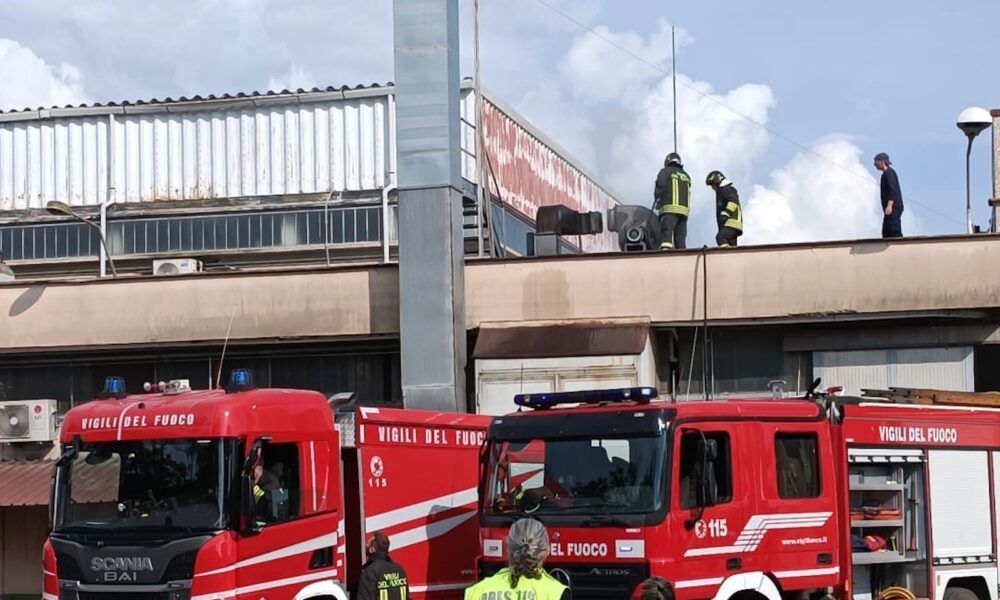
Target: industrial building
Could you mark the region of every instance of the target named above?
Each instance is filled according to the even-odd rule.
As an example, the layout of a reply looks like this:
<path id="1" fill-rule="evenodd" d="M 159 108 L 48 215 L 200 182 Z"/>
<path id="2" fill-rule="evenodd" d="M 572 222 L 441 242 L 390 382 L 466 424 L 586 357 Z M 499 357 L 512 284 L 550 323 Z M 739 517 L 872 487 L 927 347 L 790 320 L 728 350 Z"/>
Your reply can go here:
<path id="1" fill-rule="evenodd" d="M 52 431 L 61 412 L 91 399 L 107 376 L 124 376 L 129 392 L 139 392 L 144 382 L 186 378 L 196 390 L 212 387 L 232 368 L 250 368 L 259 385 L 355 393 L 362 404 L 403 404 L 403 331 L 419 326 L 404 306 L 399 237 L 397 89 L 389 84 L 359 87 L 0 112 L 0 250 L 16 278 L 0 283 L 0 406 L 38 399 L 54 401 L 55 417 L 36 441 L 0 440 L 0 477 L 19 484 L 0 488 L 0 592 L 38 594 L 37 557 L 22 552 L 43 540 Z M 561 204 L 577 212 L 607 212 L 623 201 L 510 108 L 484 93 L 482 123 L 488 165 L 478 163 L 474 89 L 466 83 L 461 90 L 462 285 L 454 314 L 463 351 L 457 361 L 465 410 L 494 414 L 509 411 L 514 392 L 653 384 L 676 398 L 803 392 L 817 376 L 854 394 L 865 388 L 928 387 L 975 391 L 1000 390 L 1000 236 L 986 235 L 851 241 L 653 253 L 620 253 L 614 233 L 559 238 L 560 255 L 529 256 L 537 208 Z M 112 260 L 103 258 L 102 231 Z"/>
<path id="2" fill-rule="evenodd" d="M 53 400 L 58 414 L 92 398 L 108 375 L 122 375 L 134 393 L 146 382 L 188 377 L 195 388 L 209 387 L 218 373 L 224 337 L 232 329 L 224 368 L 250 367 L 261 385 L 355 392 L 364 403 L 402 403 L 397 284 L 392 282 L 398 263 L 395 88 L 392 84 L 145 101 L 0 113 L 0 252 L 16 278 L 0 285 L 15 296 L 0 316 L 0 407 L 35 399 Z M 490 195 L 479 196 L 473 89 L 467 81 L 461 90 L 461 160 L 464 251 L 470 260 L 527 255 L 537 207 L 559 203 L 573 210 L 606 212 L 620 201 L 566 153 L 513 110 L 484 93 L 483 115 Z M 20 486 L 0 488 L 0 592 L 38 591 L 34 555 L 24 556 L 20 548 L 38 546 L 45 533 L 49 463 L 36 461 L 52 453 L 52 428 L 45 426 L 40 435 L 17 431 L 0 438 L 3 480 L 19 480 Z M 90 328 L 109 316 L 113 342 L 71 347 L 20 337 L 15 322 L 40 333 L 48 319 L 38 309 L 47 302 L 49 286 L 83 286 L 142 281 L 190 281 L 189 277 L 229 276 L 218 295 L 191 287 L 187 298 L 204 304 L 196 309 L 175 305 L 166 321 L 150 312 L 157 296 L 140 295 L 124 313 L 109 305 L 90 307 L 80 295 L 59 308 L 60 321 Z M 335 321 L 350 324 L 348 303 L 365 296 L 388 309 L 370 319 L 373 334 L 327 336 L 311 325 L 332 316 L 318 304 L 299 314 L 306 329 L 297 334 L 279 322 L 298 308 L 272 304 L 273 313 L 259 321 L 246 304 L 262 296 L 253 274 L 305 273 L 311 297 L 348 299 Z M 130 343 L 119 319 L 132 314 L 168 334 L 212 314 L 215 306 L 226 311 L 214 340 L 191 337 L 177 343 L 154 335 L 138 346 Z M 560 240 L 561 253 L 604 251 L 618 247 L 614 235 L 606 234 Z M 371 267 L 386 269 L 369 284 L 323 282 L 322 273 L 365 274 Z M 249 322 L 276 324 L 271 335 L 249 341 Z M 293 304 L 303 297 L 290 288 L 280 294 Z M 112 260 L 102 261 L 102 231 Z"/>

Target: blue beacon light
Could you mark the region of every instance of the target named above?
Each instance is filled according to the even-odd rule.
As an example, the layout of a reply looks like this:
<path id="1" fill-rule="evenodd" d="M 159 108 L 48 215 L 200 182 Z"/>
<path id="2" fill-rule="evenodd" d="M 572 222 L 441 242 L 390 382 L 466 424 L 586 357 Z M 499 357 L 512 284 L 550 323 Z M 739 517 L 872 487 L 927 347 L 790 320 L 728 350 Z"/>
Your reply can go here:
<path id="1" fill-rule="evenodd" d="M 234 369 L 231 373 L 229 384 L 225 387 L 228 392 L 235 392 L 246 391 L 254 389 L 253 376 L 249 369 Z"/>
<path id="2" fill-rule="evenodd" d="M 555 407 L 562 404 L 591 404 L 637 402 L 643 404 L 647 403 L 658 397 L 658 391 L 652 387 L 635 387 L 604 390 L 596 390 L 515 395 L 514 400 L 516 405 L 528 408 L 539 409 L 546 409 Z"/>

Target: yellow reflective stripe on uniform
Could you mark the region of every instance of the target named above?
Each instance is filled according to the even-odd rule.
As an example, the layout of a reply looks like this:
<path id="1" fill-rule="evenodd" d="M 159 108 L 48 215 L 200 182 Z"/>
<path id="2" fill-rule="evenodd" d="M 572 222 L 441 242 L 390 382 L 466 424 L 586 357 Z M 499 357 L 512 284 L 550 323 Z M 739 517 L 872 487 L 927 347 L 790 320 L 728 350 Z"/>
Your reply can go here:
<path id="1" fill-rule="evenodd" d="M 465 590 L 465 600 L 559 600 L 567 587 L 543 571 L 540 577 L 536 579 L 521 577 L 516 587 L 511 587 L 510 582 L 509 569 L 506 568 Z"/>
<path id="2" fill-rule="evenodd" d="M 676 214 L 684 216 L 689 216 L 689 206 L 682 205 L 680 202 L 680 186 L 683 185 L 687 186 L 688 198 L 690 198 L 690 179 L 685 177 L 678 173 L 673 173 L 671 176 L 671 186 L 672 193 L 669 202 L 664 203 L 660 208 L 660 214 Z"/>
<path id="3" fill-rule="evenodd" d="M 253 489 L 253 493 L 255 500 L 260 500 L 265 494 L 265 493 L 263 489 L 256 485 L 255 485 Z"/>
<path id="4" fill-rule="evenodd" d="M 726 208 L 728 212 L 725 226 L 741 231 L 743 230 L 742 211 L 741 206 L 737 203 L 733 202 L 729 202 Z"/>

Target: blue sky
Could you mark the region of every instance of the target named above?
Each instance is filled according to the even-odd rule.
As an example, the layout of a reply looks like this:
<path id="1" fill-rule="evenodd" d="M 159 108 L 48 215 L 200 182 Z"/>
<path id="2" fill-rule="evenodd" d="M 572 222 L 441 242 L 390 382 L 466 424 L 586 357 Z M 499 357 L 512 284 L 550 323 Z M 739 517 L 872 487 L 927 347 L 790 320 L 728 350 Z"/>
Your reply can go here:
<path id="1" fill-rule="evenodd" d="M 873 154 L 884 150 L 894 158 L 907 200 L 906 233 L 960 233 L 964 222 L 964 138 L 953 122 L 968 104 L 1000 109 L 1000 77 L 995 76 L 995 25 L 1000 19 L 1000 3 L 975 0 L 953 3 L 910 1 L 820 3 L 773 0 L 674 2 L 587 0 L 544 0 L 657 66 L 654 70 L 577 27 L 536 0 L 483 0 L 483 75 L 485 84 L 583 161 L 629 203 L 649 203 L 653 177 L 670 145 L 669 43 L 668 22 L 680 28 L 681 151 L 697 184 L 710 168 L 721 168 L 735 181 L 747 208 L 747 242 L 863 237 L 879 233 Z M 72 3 L 7 0 L 0 7 L 0 105 L 5 108 L 78 101 L 102 101 L 255 90 L 269 87 L 353 84 L 392 80 L 390 0 L 363 3 L 340 0 L 177 0 L 167 3 L 143 3 L 126 0 L 82 0 Z M 973 152 L 973 199 L 976 221 L 985 226 L 991 185 L 990 138 L 982 134 Z M 714 227 L 705 186 L 697 186 L 691 230 L 694 244 L 709 241 Z M 464 65 L 471 65 L 470 0 L 462 0 Z M 769 132 L 734 115 L 723 104 L 768 124 Z M 924 207 L 948 214 L 947 220 Z M 785 142 L 786 136 L 808 149 Z"/>

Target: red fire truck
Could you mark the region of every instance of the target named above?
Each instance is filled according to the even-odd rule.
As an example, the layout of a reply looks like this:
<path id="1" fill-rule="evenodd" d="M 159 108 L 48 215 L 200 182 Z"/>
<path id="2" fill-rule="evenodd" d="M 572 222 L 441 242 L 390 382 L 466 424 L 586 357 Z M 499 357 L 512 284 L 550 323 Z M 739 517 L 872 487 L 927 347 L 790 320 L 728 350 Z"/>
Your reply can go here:
<path id="1" fill-rule="evenodd" d="M 885 398 L 856 398 L 810 393 L 805 398 L 671 402 L 657 400 L 654 388 L 522 395 L 515 402 L 528 410 L 495 419 L 488 433 L 480 508 L 482 546 L 479 575 L 495 573 L 505 562 L 506 529 L 516 519 L 531 515 L 547 524 L 551 543 L 547 569 L 572 588 L 575 600 L 636 597 L 637 587 L 651 574 L 671 581 L 680 600 L 779 600 L 787 598 L 997 600 L 997 496 L 994 491 L 1000 475 L 1000 406 L 996 397 L 887 394 Z"/>
<path id="2" fill-rule="evenodd" d="M 366 536 L 379 529 L 391 537 L 391 556 L 406 568 L 413 598 L 458 598 L 474 577 L 478 530 L 476 519 L 477 467 L 488 418 L 472 415 L 350 406 L 335 412 L 324 396 L 316 392 L 254 388 L 248 371 L 236 371 L 226 390 L 193 391 L 183 382 L 170 382 L 160 392 L 126 396 L 122 379 L 110 378 L 101 397 L 67 412 L 61 431 L 62 454 L 55 469 L 52 506 L 53 531 L 43 550 L 45 600 L 332 600 L 345 600 L 359 578 Z"/>

